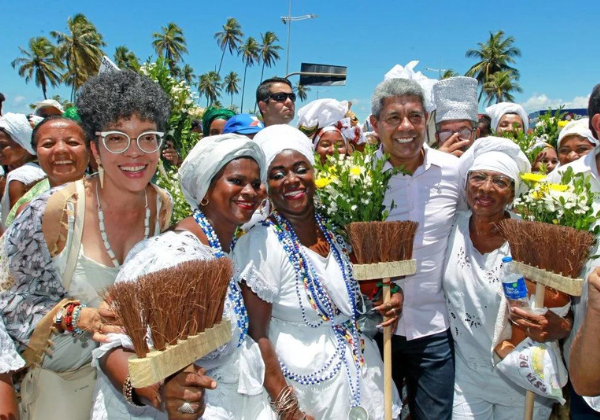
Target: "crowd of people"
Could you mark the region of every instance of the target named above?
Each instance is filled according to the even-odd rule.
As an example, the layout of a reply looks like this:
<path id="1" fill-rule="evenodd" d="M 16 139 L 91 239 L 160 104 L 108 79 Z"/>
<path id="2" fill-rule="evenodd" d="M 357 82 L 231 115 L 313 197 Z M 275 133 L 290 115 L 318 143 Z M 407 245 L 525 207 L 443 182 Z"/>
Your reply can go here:
<path id="1" fill-rule="evenodd" d="M 600 193 L 600 84 L 591 91 L 587 118 L 572 121 L 561 130 L 556 147 L 541 141 L 532 162 L 511 137 L 529 130 L 529 116 L 519 104 L 499 103 L 478 114 L 477 80 L 467 77 L 448 78 L 428 88 L 409 78 L 387 77 L 374 90 L 370 117 L 361 125 L 349 102 L 321 98 L 296 111 L 296 96 L 288 79 L 274 78 L 263 81 L 255 93 L 260 116 L 209 107 L 191 127 L 201 138 L 186 156 L 180 156 L 173 141 L 164 141 L 170 110 L 168 97 L 157 84 L 142 75 L 126 70 L 105 72 L 89 79 L 79 91 L 74 107 L 65 110 L 55 101 L 41 101 L 31 116 L 8 112 L 0 115 L 0 164 L 4 172 L 0 210 L 0 418 L 149 419 L 385 419 L 381 327 L 392 327 L 392 417 L 400 419 L 404 402 L 412 419 L 515 419 L 523 416 L 527 391 L 498 368 L 512 349 L 499 345 L 515 325 L 540 344 L 562 340 L 571 381 L 569 385 L 571 419 L 600 418 L 600 342 L 600 269 L 591 257 L 581 274 L 586 280 L 583 296 L 564 308 L 541 313 L 510 308 L 502 292 L 501 270 L 511 250 L 497 223 L 517 216 L 510 205 L 526 188 L 519 175 L 536 170 L 557 180 L 566 167 L 588 175 L 593 193 Z M 145 388 L 133 388 L 127 364 L 135 346 L 115 315 L 106 288 L 118 282 L 137 282 L 145 275 L 189 261 L 229 258 L 234 265 L 223 308 L 223 317 L 231 321 L 231 340 L 184 370 Z M 369 144 L 376 146 L 376 159 L 386 159 L 384 170 L 392 171 L 384 198 L 389 221 L 418 221 L 413 250 L 417 273 L 396 279 L 389 302 L 365 296 L 353 275 L 351 250 L 342 233 L 329 225 L 316 200 L 315 165 L 326 163 L 329 156 L 348 156 Z M 171 226 L 172 197 L 152 182 L 161 158 L 178 167 L 181 190 L 189 206 L 189 216 Z M 533 419 L 550 419 L 554 399 L 536 394 Z M 361 330 L 360 318 L 375 315 L 379 324 L 374 334 Z M 600 211 L 600 198 L 592 206 Z"/>

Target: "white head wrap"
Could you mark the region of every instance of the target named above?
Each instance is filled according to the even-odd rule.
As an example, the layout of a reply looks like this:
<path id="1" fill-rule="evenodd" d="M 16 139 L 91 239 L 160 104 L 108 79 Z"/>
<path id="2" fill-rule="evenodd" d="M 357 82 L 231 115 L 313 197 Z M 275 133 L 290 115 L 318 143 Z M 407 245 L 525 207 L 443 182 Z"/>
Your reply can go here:
<path id="1" fill-rule="evenodd" d="M 231 133 L 203 138 L 197 143 L 187 156 L 179 170 L 179 176 L 183 194 L 192 209 L 196 209 L 208 190 L 212 179 L 220 170 L 232 160 L 243 157 L 253 158 L 257 163 L 260 169 L 260 177 L 262 183 L 266 182 L 266 167 L 263 153 L 260 147 L 247 137 Z"/>
<path id="2" fill-rule="evenodd" d="M 435 122 L 438 123 L 443 121 L 456 120 L 469 120 L 475 122 L 478 120 L 478 108 L 477 91 L 478 83 L 475 78 L 459 76 L 442 80 L 433 86 L 433 93 L 436 107 Z"/>
<path id="3" fill-rule="evenodd" d="M 515 183 L 515 196 L 519 196 L 523 192 L 520 188 L 526 188 L 525 184 L 521 183 L 520 177 L 520 173 L 531 172 L 531 165 L 527 157 L 515 143 L 509 139 L 491 136 L 476 140 L 472 146 L 460 157 L 459 164 L 459 170 L 461 181 L 461 189 L 465 187 L 468 175 L 471 172 L 481 170 L 498 172 L 512 179 Z"/>
<path id="4" fill-rule="evenodd" d="M 346 145 L 350 143 L 357 145 L 366 143 L 366 139 L 364 136 L 362 128 L 359 125 L 353 126 L 350 117 L 344 118 L 330 125 L 321 128 L 315 135 L 313 139 L 313 147 L 316 148 L 323 134 L 332 131 L 336 131 L 341 134 Z"/>
<path id="5" fill-rule="evenodd" d="M 304 131 L 309 132 L 335 123 L 345 118 L 348 111 L 348 101 L 338 101 L 334 99 L 328 99 L 326 98 L 313 101 L 302 107 L 298 112 L 298 128 Z"/>
<path id="6" fill-rule="evenodd" d="M 0 116 L 0 128 L 4 129 L 16 143 L 33 155 L 36 155 L 36 151 L 33 149 L 32 142 L 32 129 L 27 117 L 23 114 L 8 113 Z"/>
<path id="7" fill-rule="evenodd" d="M 574 120 L 570 122 L 560 131 L 557 143 L 557 149 L 560 147 L 561 143 L 565 137 L 573 135 L 577 135 L 586 139 L 591 143 L 596 146 L 600 144 L 598 140 L 593 135 L 589 127 L 589 118 L 583 118 L 578 120 Z"/>
<path id="8" fill-rule="evenodd" d="M 262 130 L 254 137 L 254 141 L 261 147 L 265 155 L 266 169 L 267 170 L 277 155 L 285 150 L 293 150 L 302 153 L 313 166 L 315 162 L 312 145 L 308 137 L 299 130 L 286 124 L 275 125 L 269 126 Z"/>
<path id="9" fill-rule="evenodd" d="M 414 73 L 414 68 L 420 61 L 415 60 L 410 62 L 404 67 L 398 64 L 385 74 L 384 80 L 398 78 L 414 80 L 420 85 L 424 92 L 425 107 L 427 112 L 432 112 L 435 108 L 435 104 L 433 96 L 433 86 L 439 82 L 435 79 L 430 79 L 423 75 L 420 71 Z"/>
<path id="10" fill-rule="evenodd" d="M 489 115 L 491 119 L 491 128 L 496 131 L 499 123 L 502 116 L 508 113 L 516 113 L 521 118 L 523 122 L 524 132 L 527 132 L 529 125 L 529 120 L 528 115 L 522 106 L 518 104 L 506 102 L 502 102 L 491 106 L 485 109 L 487 115 Z"/>

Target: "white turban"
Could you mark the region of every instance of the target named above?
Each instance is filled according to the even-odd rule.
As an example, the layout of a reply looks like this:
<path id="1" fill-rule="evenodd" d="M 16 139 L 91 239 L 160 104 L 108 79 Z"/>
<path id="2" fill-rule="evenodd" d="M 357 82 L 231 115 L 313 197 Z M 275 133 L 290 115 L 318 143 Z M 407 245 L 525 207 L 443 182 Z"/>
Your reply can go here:
<path id="1" fill-rule="evenodd" d="M 414 73 L 414 68 L 420 61 L 415 60 L 410 62 L 406 66 L 396 65 L 384 75 L 384 80 L 402 78 L 416 81 L 420 85 L 424 92 L 425 107 L 427 112 L 431 112 L 436 109 L 433 92 L 433 86 L 438 83 L 438 80 L 429 78 L 423 75 L 420 71 Z"/>
<path id="2" fill-rule="evenodd" d="M 0 128 L 4 129 L 10 136 L 13 140 L 28 152 L 33 155 L 36 155 L 36 151 L 33 149 L 32 142 L 32 128 L 27 118 L 24 114 L 8 113 L 0 116 Z"/>
<path id="3" fill-rule="evenodd" d="M 259 164 L 261 183 L 266 183 L 266 168 L 263 152 L 258 145 L 247 137 L 231 133 L 208 137 L 201 139 L 188 154 L 179 170 L 179 176 L 183 194 L 192 209 L 196 209 L 208 191 L 211 181 L 220 170 L 231 161 L 238 158 L 247 157 L 253 159 Z"/>
<path id="4" fill-rule="evenodd" d="M 491 106 L 485 109 L 487 115 L 489 115 L 491 119 L 491 128 L 496 131 L 501 118 L 508 113 L 513 113 L 517 114 L 521 118 L 523 122 L 524 132 L 527 132 L 529 125 L 529 120 L 528 115 L 522 106 L 518 104 L 506 102 L 502 102 Z"/>
<path id="5" fill-rule="evenodd" d="M 459 169 L 462 188 L 466 187 L 467 177 L 470 172 L 481 170 L 498 172 L 512 179 L 515 184 L 515 196 L 519 196 L 522 193 L 521 188 L 526 186 L 520 181 L 520 173 L 526 173 L 531 171 L 531 165 L 527 157 L 515 143 L 509 139 L 491 136 L 476 140 L 472 146 L 460 157 L 459 164 Z"/>
<path id="6" fill-rule="evenodd" d="M 265 155 L 266 167 L 267 170 L 277 155 L 285 150 L 293 150 L 302 153 L 313 166 L 315 162 L 313 150 L 311 142 L 301 131 L 287 124 L 274 125 L 269 126 L 262 130 L 254 137 L 254 141 L 261 147 Z"/>
<path id="7" fill-rule="evenodd" d="M 596 146 L 600 144 L 598 140 L 593 135 L 589 127 L 589 118 L 583 118 L 578 120 L 574 120 L 570 122 L 560 131 L 557 143 L 557 149 L 560 148 L 561 143 L 565 137 L 573 135 L 577 135 L 586 139 L 591 143 Z"/>
<path id="8" fill-rule="evenodd" d="M 345 118 L 348 111 L 348 101 L 338 101 L 334 99 L 328 99 L 326 98 L 313 101 L 301 108 L 298 112 L 298 128 L 306 132 L 311 132 L 319 128 L 331 125 Z"/>

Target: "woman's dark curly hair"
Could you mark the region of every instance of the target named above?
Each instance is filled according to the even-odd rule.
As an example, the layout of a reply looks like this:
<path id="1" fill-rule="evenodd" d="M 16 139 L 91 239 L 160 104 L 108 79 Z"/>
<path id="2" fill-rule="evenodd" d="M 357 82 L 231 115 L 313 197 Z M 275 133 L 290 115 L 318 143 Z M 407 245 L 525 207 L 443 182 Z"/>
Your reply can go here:
<path id="1" fill-rule="evenodd" d="M 141 120 L 155 122 L 159 131 L 164 131 L 170 114 L 169 98 L 159 85 L 147 77 L 128 70 L 106 72 L 89 79 L 81 88 L 76 101 L 76 107 L 81 118 L 83 127 L 88 137 L 97 144 L 98 140 L 96 132 L 106 130 L 110 124 L 114 124 L 121 119 L 129 119 L 135 113 Z"/>

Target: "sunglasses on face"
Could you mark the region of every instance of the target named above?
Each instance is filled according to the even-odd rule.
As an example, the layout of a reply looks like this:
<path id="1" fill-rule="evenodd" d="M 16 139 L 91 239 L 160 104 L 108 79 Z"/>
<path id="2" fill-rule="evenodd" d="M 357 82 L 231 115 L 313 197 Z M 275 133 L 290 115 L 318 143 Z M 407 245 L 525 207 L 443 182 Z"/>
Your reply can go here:
<path id="1" fill-rule="evenodd" d="M 274 93 L 269 95 L 269 96 L 265 101 L 266 103 L 269 99 L 278 102 L 285 102 L 288 98 L 293 102 L 295 102 L 296 98 L 296 94 L 292 92 L 290 93 L 284 92 L 280 92 L 278 93 Z"/>

